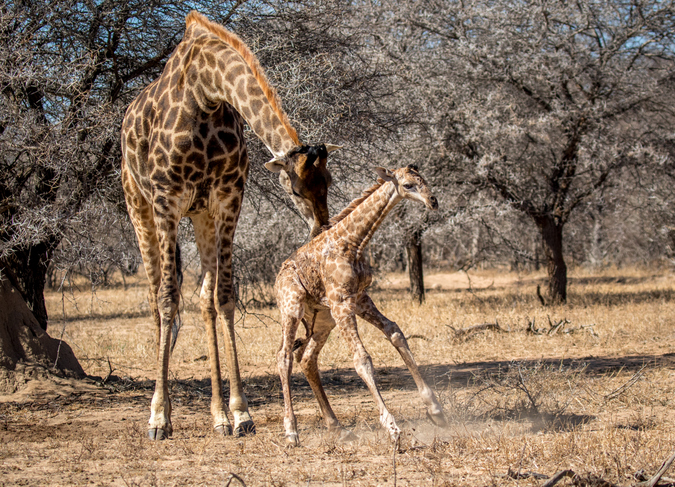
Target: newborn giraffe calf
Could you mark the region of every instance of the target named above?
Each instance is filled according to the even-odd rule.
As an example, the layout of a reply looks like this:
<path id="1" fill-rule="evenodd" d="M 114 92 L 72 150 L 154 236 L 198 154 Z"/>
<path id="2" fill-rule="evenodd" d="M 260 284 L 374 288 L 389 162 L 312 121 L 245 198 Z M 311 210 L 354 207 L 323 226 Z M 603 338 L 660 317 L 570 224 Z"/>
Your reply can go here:
<path id="1" fill-rule="evenodd" d="M 357 315 L 382 331 L 397 350 L 408 368 L 428 409 L 428 415 L 436 425 L 444 426 L 446 421 L 442 408 L 435 395 L 422 377 L 404 336 L 397 324 L 384 316 L 373 303 L 366 291 L 372 280 L 371 268 L 363 259 L 365 249 L 372 236 L 392 208 L 404 198 L 422 203 L 432 210 L 438 209 L 438 203 L 414 165 L 392 171 L 377 167 L 378 182 L 331 221 L 331 227 L 302 247 L 283 264 L 275 284 L 277 300 L 281 313 L 282 343 L 276 358 L 283 389 L 285 411 L 284 424 L 287 444 L 294 446 L 299 444 L 296 418 L 293 410 L 290 386 L 296 332 L 301 320 L 306 328 L 306 338 L 300 341 L 295 354 L 317 399 L 327 428 L 345 439 L 352 434 L 341 426 L 328 401 L 321 382 L 317 364 L 318 356 L 331 331 L 336 325 L 349 345 L 356 370 L 374 397 L 379 409 L 381 423 L 395 441 L 400 436 L 400 430 L 384 403 L 375 381 L 372 361 L 359 336 L 357 328 Z"/>

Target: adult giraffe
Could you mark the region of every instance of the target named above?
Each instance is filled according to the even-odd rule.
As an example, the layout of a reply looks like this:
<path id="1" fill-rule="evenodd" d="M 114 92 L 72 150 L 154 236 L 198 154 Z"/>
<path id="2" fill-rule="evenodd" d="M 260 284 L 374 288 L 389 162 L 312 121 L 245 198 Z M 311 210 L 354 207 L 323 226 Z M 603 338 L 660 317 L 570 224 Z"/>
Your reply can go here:
<path id="1" fill-rule="evenodd" d="M 327 192 L 331 179 L 326 166 L 328 153 L 337 146 L 308 146 L 301 144 L 259 62 L 238 36 L 193 11 L 186 17 L 186 32 L 160 77 L 145 88 L 128 108 L 122 126 L 122 180 L 128 211 L 135 229 L 149 282 L 149 302 L 158 331 L 158 371 L 148 430 L 150 439 L 158 440 L 172 435 L 171 406 L 167 383 L 170 352 L 170 330 L 179 302 L 175 258 L 177 229 L 180 218 L 187 216 L 192 219 L 204 277 L 200 295 L 200 305 L 207 332 L 212 388 L 211 411 L 216 432 L 239 435 L 256 432 L 243 390 L 237 359 L 233 321 L 235 306 L 232 283 L 232 245 L 249 164 L 243 130 L 244 119 L 275 157 L 265 165 L 270 171 L 279 173 L 281 183 L 305 217 L 313 221 L 312 236 L 328 221 Z M 230 379 L 230 406 L 234 419 L 233 431 L 223 399 L 216 328 L 217 315 L 223 327 L 226 357 Z"/>

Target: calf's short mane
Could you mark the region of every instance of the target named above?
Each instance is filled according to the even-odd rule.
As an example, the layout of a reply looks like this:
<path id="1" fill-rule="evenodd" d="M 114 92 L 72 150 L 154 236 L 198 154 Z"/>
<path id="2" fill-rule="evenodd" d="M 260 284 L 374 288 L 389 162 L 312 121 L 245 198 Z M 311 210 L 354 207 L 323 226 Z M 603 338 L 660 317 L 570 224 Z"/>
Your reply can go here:
<path id="1" fill-rule="evenodd" d="M 344 209 L 337 215 L 333 217 L 329 220 L 328 228 L 331 228 L 344 219 L 355 210 L 356 206 L 357 207 L 378 189 L 383 185 L 385 181 L 378 177 L 377 183 L 370 188 L 365 190 L 362 195 L 355 199 Z"/>

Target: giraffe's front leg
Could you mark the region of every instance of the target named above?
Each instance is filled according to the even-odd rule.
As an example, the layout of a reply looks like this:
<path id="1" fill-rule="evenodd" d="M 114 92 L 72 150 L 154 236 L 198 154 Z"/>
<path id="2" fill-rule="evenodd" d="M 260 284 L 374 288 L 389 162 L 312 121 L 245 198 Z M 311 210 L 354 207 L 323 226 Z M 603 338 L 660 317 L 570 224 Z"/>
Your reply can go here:
<path id="1" fill-rule="evenodd" d="M 293 350 L 296 332 L 304 311 L 303 299 L 305 290 L 300 286 L 295 285 L 295 281 L 290 273 L 282 273 L 277 280 L 277 299 L 281 315 L 282 337 L 281 344 L 277 356 L 277 366 L 280 377 L 284 402 L 284 427 L 287 446 L 299 446 L 299 438 L 297 428 L 297 420 L 294 413 L 290 385 L 293 363 Z"/>
<path id="2" fill-rule="evenodd" d="M 358 301 L 357 306 L 357 315 L 372 324 L 383 332 L 399 353 L 410 372 L 418 388 L 419 393 L 427 407 L 427 415 L 436 425 L 442 427 L 447 426 L 447 421 L 441 405 L 433 391 L 426 383 L 421 374 L 407 343 L 404 335 L 396 323 L 386 318 L 377 308 L 368 295 L 364 293 Z"/>
<path id="3" fill-rule="evenodd" d="M 227 409 L 224 402 L 223 395 L 218 342 L 216 328 L 217 313 L 215 303 L 215 291 L 217 267 L 216 248 L 215 221 L 205 212 L 191 217 L 195 234 L 195 238 L 199 251 L 203 275 L 203 281 L 200 296 L 200 306 L 206 332 L 211 375 L 212 392 L 210 409 L 213 421 L 213 426 L 216 432 L 223 435 L 231 435 L 233 431 L 227 415 Z"/>
<path id="4" fill-rule="evenodd" d="M 216 290 L 218 310 L 218 315 L 222 326 L 224 337 L 225 352 L 230 381 L 230 397 L 229 406 L 234 418 L 234 427 L 233 434 L 238 437 L 255 434 L 256 428 L 248 410 L 248 402 L 244 393 L 238 361 L 234 325 L 235 299 L 232 283 L 232 241 L 236 222 L 228 221 L 227 215 L 231 213 L 223 210 L 220 216 L 216 221 L 217 269 L 217 276 Z"/>
<path id="5" fill-rule="evenodd" d="M 282 393 L 284 401 L 284 430 L 287 446 L 295 447 L 300 445 L 297 427 L 297 421 L 293 407 L 290 383 L 293 362 L 292 347 L 292 341 L 289 346 L 288 337 L 295 334 L 293 329 L 297 329 L 297 320 L 286 316 L 282 316 L 283 337 L 281 346 L 277 354 L 277 365 L 282 387 Z"/>
<path id="6" fill-rule="evenodd" d="M 229 406 L 234 418 L 234 428 L 233 433 L 236 437 L 240 437 L 248 435 L 254 435 L 256 431 L 255 425 L 250 415 L 248 408 L 248 402 L 244 392 L 239 367 L 235 340 L 234 319 L 235 304 L 234 297 L 230 295 L 229 300 L 226 304 L 219 306 L 219 315 L 223 329 L 224 337 L 226 359 L 228 367 L 230 382 L 230 395 Z M 220 301 L 222 304 L 222 297 Z"/>
<path id="7" fill-rule="evenodd" d="M 397 441 L 400 436 L 401 430 L 397 425 L 393 417 L 386 407 L 375 380 L 372 360 L 365 348 L 358 333 L 356 318 L 355 313 L 356 304 L 354 300 L 350 298 L 339 303 L 331 307 L 331 313 L 337 324 L 343 337 L 348 343 L 353 356 L 354 364 L 356 371 L 365 383 L 376 401 L 380 415 L 379 419 L 381 424 L 389 433 L 393 441 Z"/>
<path id="8" fill-rule="evenodd" d="M 211 404 L 211 413 L 213 421 L 213 426 L 216 432 L 225 436 L 232 435 L 233 431 L 227 415 L 227 409 L 224 402 L 223 397 L 222 383 L 216 325 L 217 314 L 214 303 L 214 295 L 215 281 L 214 272 L 210 270 L 204 272 L 204 277 L 200 299 L 202 314 L 206 327 L 211 374 L 212 391 Z"/>

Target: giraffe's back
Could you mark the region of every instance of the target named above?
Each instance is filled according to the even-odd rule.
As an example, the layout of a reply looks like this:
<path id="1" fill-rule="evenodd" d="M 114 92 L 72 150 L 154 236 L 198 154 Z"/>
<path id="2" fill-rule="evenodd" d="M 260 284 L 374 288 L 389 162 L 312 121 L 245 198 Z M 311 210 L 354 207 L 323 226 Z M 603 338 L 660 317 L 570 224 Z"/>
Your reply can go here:
<path id="1" fill-rule="evenodd" d="M 173 53 L 160 77 L 148 85 L 131 104 L 127 110 L 122 127 L 122 153 L 126 169 L 147 201 L 153 201 L 158 195 L 171 194 L 176 196 L 183 216 L 206 210 L 210 199 L 219 199 L 235 193 L 241 196 L 248 171 L 248 160 L 243 130 L 243 119 L 227 102 L 205 107 L 197 92 L 181 79 L 185 74 L 185 64 L 189 63 L 194 49 L 208 40 L 186 36 Z M 241 204 L 240 197 L 236 206 Z"/>
<path id="2" fill-rule="evenodd" d="M 331 300 L 335 300 L 335 294 L 344 295 L 359 295 L 366 291 L 372 282 L 372 269 L 366 260 L 362 258 L 356 259 L 351 251 L 335 233 L 327 230 L 299 249 L 285 261 L 278 275 L 276 287 L 280 292 L 282 283 L 294 279 L 305 289 L 310 307 L 329 307 Z"/>

